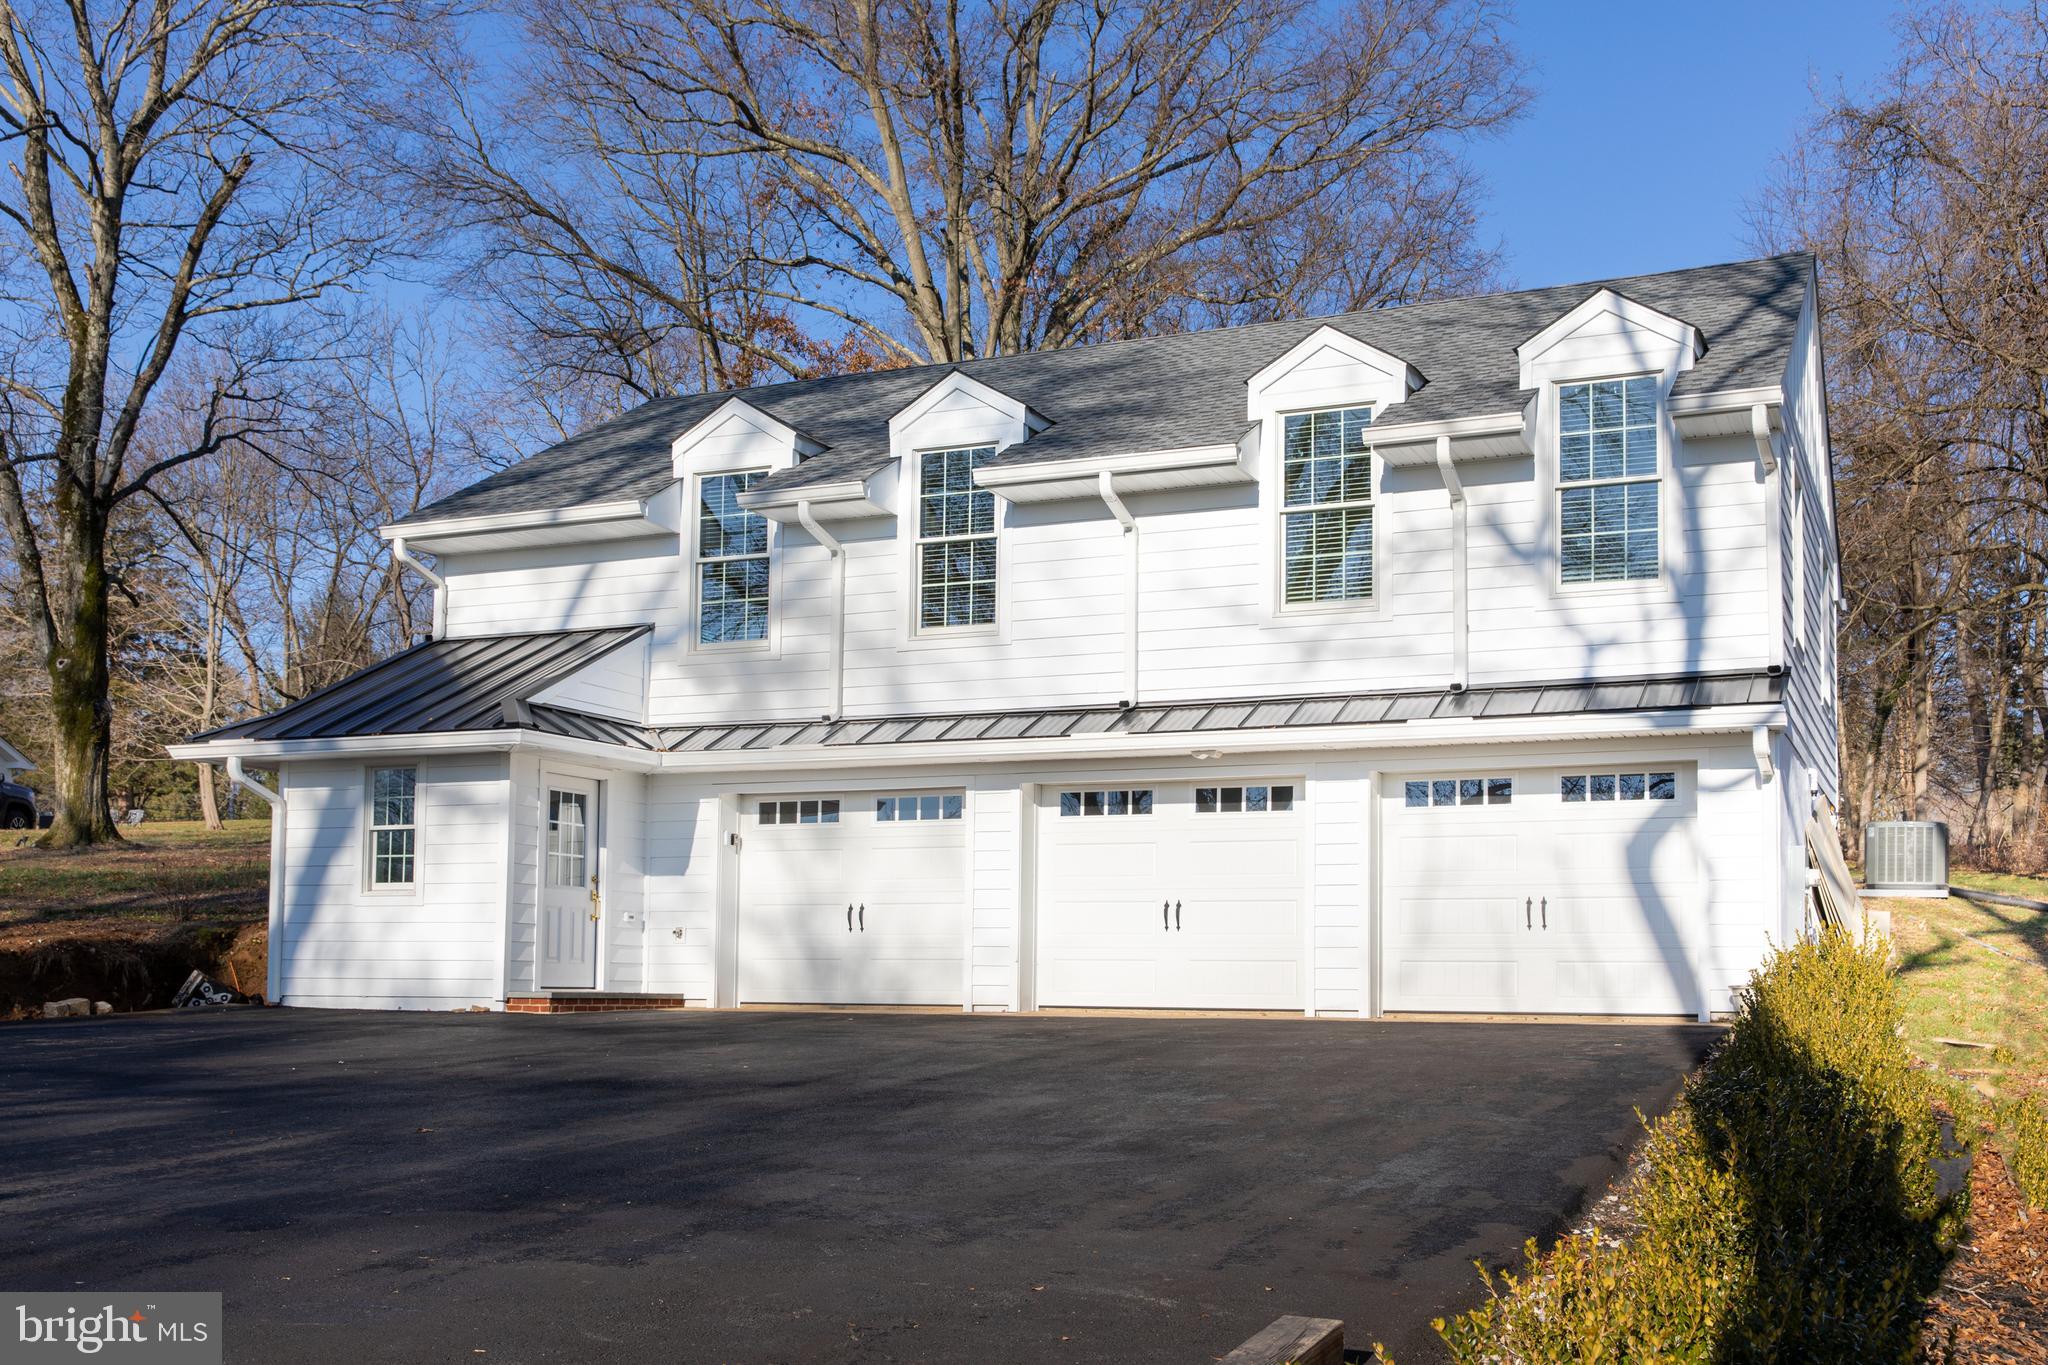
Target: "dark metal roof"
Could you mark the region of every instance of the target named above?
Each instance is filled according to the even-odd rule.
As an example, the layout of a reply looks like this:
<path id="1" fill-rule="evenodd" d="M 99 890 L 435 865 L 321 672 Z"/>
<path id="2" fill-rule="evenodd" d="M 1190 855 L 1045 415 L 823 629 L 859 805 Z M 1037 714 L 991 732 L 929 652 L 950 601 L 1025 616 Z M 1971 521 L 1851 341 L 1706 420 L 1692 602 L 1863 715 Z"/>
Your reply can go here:
<path id="1" fill-rule="evenodd" d="M 684 753 L 789 750 L 1068 737 L 1324 728 L 1464 717 L 1490 719 L 1569 714 L 1611 714 L 1781 702 L 1784 677 L 1758 673 L 1525 684 L 1451 692 L 1440 690 L 1277 698 L 1169 702 L 1130 708 L 1075 708 L 810 721 L 777 720 L 653 728 L 530 701 L 531 697 L 650 628 L 637 627 L 443 640 L 415 647 L 280 711 L 196 736 L 195 741 L 238 739 L 270 740 L 524 728 L 645 751 Z"/>
<path id="2" fill-rule="evenodd" d="M 997 463 L 1028 463 L 1235 442 L 1245 429 L 1245 381 L 1326 324 L 1413 363 L 1428 382 L 1384 418 L 1399 424 L 1519 411 L 1524 403 L 1515 348 L 1604 287 L 1694 324 L 1709 351 L 1673 387 L 1678 395 L 1771 384 L 1786 373 L 1813 258 L 1798 254 L 1657 274 L 969 361 L 787 382 L 750 389 L 658 399 L 529 457 L 406 518 L 399 524 L 556 508 L 650 496 L 672 483 L 671 445 L 679 436 L 735 395 L 825 447 L 822 452 L 764 481 L 762 488 L 796 487 L 869 476 L 890 461 L 887 421 L 954 368 L 1028 405 L 1053 425 L 997 456 Z"/>
<path id="3" fill-rule="evenodd" d="M 1575 681 L 1478 689 L 1253 700 L 1175 702 L 1125 709 L 1043 710 L 949 716 L 867 718 L 809 723 L 759 722 L 661 728 L 654 746 L 665 752 L 749 751 L 816 746 L 881 746 L 907 743 L 1066 737 L 1093 734 L 1215 733 L 1225 731 L 1383 724 L 1466 716 L 1493 719 L 1539 715 L 1619 713 L 1780 702 L 1784 695 L 1784 677 L 1760 673 L 1589 682 Z"/>
<path id="4" fill-rule="evenodd" d="M 648 632 L 649 625 L 616 628 L 444 639 L 419 644 L 274 712 L 194 736 L 194 741 L 237 739 L 276 740 L 517 728 L 530 728 L 641 748 L 652 747 L 646 728 L 550 706 L 527 706 L 528 700 L 616 648 Z"/>

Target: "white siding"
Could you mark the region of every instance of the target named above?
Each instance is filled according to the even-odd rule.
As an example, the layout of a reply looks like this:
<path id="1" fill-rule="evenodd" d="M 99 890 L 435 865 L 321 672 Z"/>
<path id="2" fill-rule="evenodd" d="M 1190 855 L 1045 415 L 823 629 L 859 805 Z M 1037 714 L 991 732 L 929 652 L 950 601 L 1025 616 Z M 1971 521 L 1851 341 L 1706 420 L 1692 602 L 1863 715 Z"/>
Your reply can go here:
<path id="1" fill-rule="evenodd" d="M 646 939 L 644 989 L 651 992 L 683 995 L 690 1004 L 712 1004 L 717 924 L 718 791 L 690 780 L 656 776 L 645 779 Z"/>
<path id="2" fill-rule="evenodd" d="M 510 757 L 508 852 L 506 926 L 506 980 L 508 993 L 533 990 L 536 978 L 535 965 L 540 852 L 539 837 L 542 804 L 539 760 L 531 755 L 515 754 Z"/>
<path id="3" fill-rule="evenodd" d="M 601 989 L 620 991 L 643 991 L 647 925 L 645 887 L 647 814 L 645 804 L 646 777 L 634 771 L 609 774 L 604 783 L 603 870 L 603 938 L 604 964 L 599 983 Z"/>
<path id="4" fill-rule="evenodd" d="M 620 646 L 531 698 L 534 702 L 642 723 L 646 716 L 648 650 L 645 636 Z"/>
<path id="5" fill-rule="evenodd" d="M 1839 797 L 1839 770 L 1836 639 L 1838 622 L 1836 545 L 1831 504 L 1833 488 L 1814 317 L 1814 300 L 1810 290 L 1785 388 L 1790 400 L 1785 411 L 1784 462 L 1798 469 L 1800 488 L 1795 517 L 1789 477 L 1780 477 L 1784 536 L 1782 555 L 1789 733 L 1800 762 L 1818 778 L 1820 789 L 1832 799 Z M 1798 630 L 1801 616 L 1795 596 L 1803 576 L 1804 632 Z"/>
<path id="6" fill-rule="evenodd" d="M 1311 765 L 1307 791 L 1311 818 L 1309 891 L 1310 961 L 1313 1011 L 1319 1015 L 1358 1015 L 1370 1009 L 1365 997 L 1369 886 L 1368 839 L 1370 772 L 1365 762 L 1342 760 Z"/>
<path id="7" fill-rule="evenodd" d="M 505 884 L 508 783 L 506 757 L 502 754 L 417 759 L 416 813 L 418 837 L 417 887 L 412 892 L 371 892 L 365 884 L 366 770 L 408 760 L 302 761 L 285 765 L 281 779 L 287 806 L 284 885 L 280 915 L 270 946 L 284 1004 L 321 1007 L 450 1009 L 498 1002 Z"/>

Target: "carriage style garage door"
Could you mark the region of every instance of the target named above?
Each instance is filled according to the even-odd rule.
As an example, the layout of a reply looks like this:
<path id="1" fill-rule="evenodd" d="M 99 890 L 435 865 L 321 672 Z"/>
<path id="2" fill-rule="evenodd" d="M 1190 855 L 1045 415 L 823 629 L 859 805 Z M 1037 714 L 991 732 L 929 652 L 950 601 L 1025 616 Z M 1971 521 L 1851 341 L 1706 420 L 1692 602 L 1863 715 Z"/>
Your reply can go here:
<path id="1" fill-rule="evenodd" d="M 966 914 L 963 799 L 959 792 L 907 791 L 819 796 L 744 798 L 741 808 L 742 857 L 739 882 L 738 987 L 740 1003 L 959 1005 L 963 1002 Z"/>
<path id="2" fill-rule="evenodd" d="M 1040 1006 L 1299 1010 L 1303 1007 L 1304 820 L 1299 780 L 1275 777 L 1253 781 L 1051 784 L 1039 789 L 1036 993 Z"/>
<path id="3" fill-rule="evenodd" d="M 1701 915 L 1693 769 L 1679 763 L 1641 763 L 1524 770 L 1506 767 L 1452 776 L 1390 774 L 1383 797 L 1381 943 L 1385 1010 L 1424 1011 L 1691 1014 L 1698 1008 L 1682 927 Z"/>

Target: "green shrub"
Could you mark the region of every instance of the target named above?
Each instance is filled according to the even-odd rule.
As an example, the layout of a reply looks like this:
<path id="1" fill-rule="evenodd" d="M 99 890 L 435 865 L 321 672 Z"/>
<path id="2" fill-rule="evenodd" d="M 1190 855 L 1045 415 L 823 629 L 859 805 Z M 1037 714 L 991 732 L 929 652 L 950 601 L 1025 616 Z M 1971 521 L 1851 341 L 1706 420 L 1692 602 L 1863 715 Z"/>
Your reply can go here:
<path id="1" fill-rule="evenodd" d="M 1531 1243 L 1522 1273 L 1488 1280 L 1490 1302 L 1438 1328 L 1459 1362 L 1697 1362 L 1701 1365 L 1772 1361 L 1853 1362 L 1913 1359 L 1923 1303 L 1937 1283 L 1961 1226 L 1962 1197 L 1938 1198 L 1934 1160 L 1942 1154 L 1932 1078 L 1914 1068 L 1897 1030 L 1900 1013 L 1881 949 L 1861 949 L 1839 934 L 1777 953 L 1741 994 L 1731 1033 L 1672 1113 L 1649 1127 L 1643 1172 L 1632 1188 L 1639 1229 L 1619 1248 L 1568 1237 L 1544 1256 Z"/>
<path id="2" fill-rule="evenodd" d="M 2029 1208 L 2035 1210 L 2048 1209 L 2048 1111 L 2039 1098 L 2023 1096 L 2000 1105 L 1998 1115 L 1999 1125 L 2010 1137 L 2002 1146 L 2010 1169 Z"/>

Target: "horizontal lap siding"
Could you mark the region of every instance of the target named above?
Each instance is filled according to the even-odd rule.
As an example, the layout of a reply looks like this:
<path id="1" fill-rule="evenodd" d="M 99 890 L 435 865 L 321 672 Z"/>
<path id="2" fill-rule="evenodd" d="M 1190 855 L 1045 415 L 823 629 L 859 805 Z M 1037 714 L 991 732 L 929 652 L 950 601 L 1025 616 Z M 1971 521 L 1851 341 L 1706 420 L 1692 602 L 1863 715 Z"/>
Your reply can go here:
<path id="1" fill-rule="evenodd" d="M 1470 681 L 1481 686 L 1531 679 L 1732 671 L 1760 667 L 1766 662 L 1769 589 L 1764 570 L 1763 502 L 1751 446 L 1701 440 L 1685 445 L 1673 475 L 1680 487 L 1676 520 L 1663 528 L 1667 582 L 1642 588 L 1574 592 L 1553 585 L 1555 527 L 1532 475 L 1468 481 Z M 1525 472 L 1532 461 L 1511 462 Z"/>
<path id="2" fill-rule="evenodd" d="M 1731 992 L 1745 982 L 1780 932 L 1772 897 L 1776 882 L 1772 851 L 1776 845 L 1780 787 L 1760 785 L 1750 744 L 1745 741 L 1715 745 L 1707 751 L 1698 774 L 1698 833 L 1708 906 L 1702 949 L 1702 969 L 1711 1010 L 1731 1009 Z"/>
<path id="3" fill-rule="evenodd" d="M 683 779 L 650 776 L 645 781 L 645 937 L 643 990 L 680 994 L 694 1005 L 712 1003 L 716 922 L 716 856 L 718 849 L 718 789 Z"/>
<path id="4" fill-rule="evenodd" d="M 411 894 L 373 893 L 365 889 L 366 765 L 358 762 L 296 762 L 286 766 L 286 876 L 277 943 L 273 942 L 285 1004 L 373 1007 L 454 1008 L 497 1001 L 505 876 L 506 762 L 502 755 L 418 761 L 418 888 Z"/>
<path id="5" fill-rule="evenodd" d="M 605 781 L 605 828 L 602 832 L 607 880 L 603 892 L 604 931 L 607 937 L 604 970 L 599 989 L 618 991 L 644 990 L 644 958 L 646 942 L 646 830 L 645 789 L 648 779 L 639 773 L 614 773 Z"/>
<path id="6" fill-rule="evenodd" d="M 533 697 L 532 701 L 635 722 L 643 721 L 646 713 L 648 650 L 645 638 L 624 644 Z"/>

